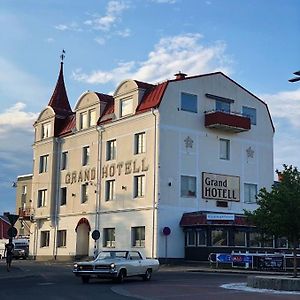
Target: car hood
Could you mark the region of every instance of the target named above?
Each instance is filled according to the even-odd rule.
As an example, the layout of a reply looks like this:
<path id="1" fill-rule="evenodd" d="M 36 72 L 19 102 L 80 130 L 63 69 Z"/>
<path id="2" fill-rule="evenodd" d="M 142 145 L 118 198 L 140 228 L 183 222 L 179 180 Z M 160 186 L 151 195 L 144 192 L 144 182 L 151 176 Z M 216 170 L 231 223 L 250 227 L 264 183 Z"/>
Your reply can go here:
<path id="1" fill-rule="evenodd" d="M 97 260 L 82 262 L 76 262 L 76 264 L 81 265 L 108 265 L 112 263 L 116 263 L 115 264 L 125 261 L 127 261 L 125 259 L 117 258 L 113 259 L 105 259 Z"/>

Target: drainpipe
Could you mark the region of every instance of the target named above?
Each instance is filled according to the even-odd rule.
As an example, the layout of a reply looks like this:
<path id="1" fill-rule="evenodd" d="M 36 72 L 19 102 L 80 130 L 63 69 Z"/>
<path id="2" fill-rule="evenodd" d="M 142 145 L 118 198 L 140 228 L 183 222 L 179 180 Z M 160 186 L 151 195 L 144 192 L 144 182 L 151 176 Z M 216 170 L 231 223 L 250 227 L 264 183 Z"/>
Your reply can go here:
<path id="1" fill-rule="evenodd" d="M 159 169 L 157 164 L 158 158 L 158 152 L 157 148 L 158 144 L 157 139 L 157 116 L 155 113 L 154 109 L 152 107 L 151 112 L 154 117 L 154 156 L 153 183 L 153 192 L 152 213 L 152 244 L 151 257 L 153 258 L 158 255 L 157 254 L 157 241 L 155 244 L 155 235 L 157 235 L 157 228 L 155 231 L 155 225 L 157 225 L 157 186 L 158 180 L 157 182 L 158 176 L 158 171 Z"/>
<path id="2" fill-rule="evenodd" d="M 58 221 L 58 216 L 60 201 L 60 182 L 61 154 L 61 142 L 59 138 L 55 138 L 55 141 L 57 145 L 56 148 L 56 157 L 52 159 L 56 159 L 56 181 L 51 181 L 56 183 L 55 190 L 55 204 L 54 223 L 54 235 L 53 252 L 53 256 L 56 261 L 57 255 L 57 241 Z"/>
<path id="3" fill-rule="evenodd" d="M 103 133 L 104 129 L 103 126 L 97 126 L 98 136 L 98 155 L 97 164 L 98 168 L 97 173 L 97 180 L 96 199 L 96 208 L 95 225 L 95 229 L 99 230 L 100 232 L 100 222 L 101 202 L 101 180 L 102 160 L 102 147 Z M 97 254 L 99 251 L 99 249 L 100 237 L 95 243 Z"/>

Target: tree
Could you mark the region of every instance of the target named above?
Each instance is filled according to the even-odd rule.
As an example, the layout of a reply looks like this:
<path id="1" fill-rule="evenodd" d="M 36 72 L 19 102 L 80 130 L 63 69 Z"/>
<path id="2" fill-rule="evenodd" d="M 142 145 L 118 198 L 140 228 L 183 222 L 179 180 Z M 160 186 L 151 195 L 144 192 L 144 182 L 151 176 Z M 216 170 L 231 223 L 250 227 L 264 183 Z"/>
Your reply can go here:
<path id="1" fill-rule="evenodd" d="M 283 165 L 284 168 L 282 172 L 276 171 L 280 179 L 280 182 L 274 184 L 270 192 L 267 191 L 266 188 L 261 189 L 258 195 L 258 208 L 252 212 L 246 210 L 245 213 L 253 224 L 262 232 L 269 235 L 273 235 L 277 237 L 286 237 L 289 242 L 289 246 L 292 250 L 293 254 L 293 273 L 294 277 L 297 277 L 297 247 L 299 246 L 300 234 L 300 173 L 296 167 Z"/>

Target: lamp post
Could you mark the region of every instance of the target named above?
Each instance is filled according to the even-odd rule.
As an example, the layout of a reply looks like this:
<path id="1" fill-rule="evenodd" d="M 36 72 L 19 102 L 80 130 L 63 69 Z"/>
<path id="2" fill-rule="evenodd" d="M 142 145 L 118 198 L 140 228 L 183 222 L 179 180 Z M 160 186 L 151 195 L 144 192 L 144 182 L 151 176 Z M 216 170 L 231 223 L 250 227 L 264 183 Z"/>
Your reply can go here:
<path id="1" fill-rule="evenodd" d="M 297 72 L 292 73 L 298 77 L 295 77 L 288 80 L 290 82 L 295 82 L 300 81 L 300 71 L 295 71 Z"/>

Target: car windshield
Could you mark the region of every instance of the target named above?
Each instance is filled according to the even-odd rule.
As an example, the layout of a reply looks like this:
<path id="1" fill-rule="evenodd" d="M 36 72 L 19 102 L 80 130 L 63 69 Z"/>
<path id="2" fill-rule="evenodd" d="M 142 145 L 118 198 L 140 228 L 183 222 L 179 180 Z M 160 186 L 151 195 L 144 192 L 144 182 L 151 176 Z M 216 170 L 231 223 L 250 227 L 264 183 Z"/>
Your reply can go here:
<path id="1" fill-rule="evenodd" d="M 97 257 L 97 260 L 111 259 L 118 258 L 126 258 L 127 256 L 127 251 L 103 251 L 99 253 Z"/>

